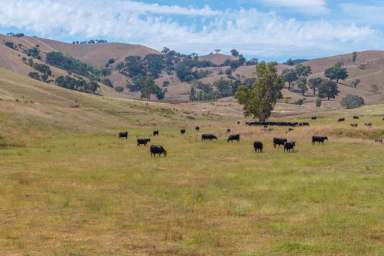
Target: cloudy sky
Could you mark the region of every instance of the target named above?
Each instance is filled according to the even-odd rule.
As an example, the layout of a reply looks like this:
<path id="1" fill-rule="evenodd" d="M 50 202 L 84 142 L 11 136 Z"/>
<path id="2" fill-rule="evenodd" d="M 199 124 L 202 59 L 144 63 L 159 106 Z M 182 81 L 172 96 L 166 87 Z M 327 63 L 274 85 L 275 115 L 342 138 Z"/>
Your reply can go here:
<path id="1" fill-rule="evenodd" d="M 235 48 L 249 57 L 272 60 L 284 60 L 289 57 L 296 58 L 309 58 L 370 49 L 384 49 L 383 33 L 384 29 L 384 1 L 379 0 L 205 0 L 95 0 L 0 0 L 0 34 L 11 31 L 66 41 L 94 39 L 105 39 L 112 41 L 143 44 L 160 50 L 165 46 L 186 53 L 195 52 L 201 54 L 209 53 L 215 49 L 222 49 L 223 53 Z"/>

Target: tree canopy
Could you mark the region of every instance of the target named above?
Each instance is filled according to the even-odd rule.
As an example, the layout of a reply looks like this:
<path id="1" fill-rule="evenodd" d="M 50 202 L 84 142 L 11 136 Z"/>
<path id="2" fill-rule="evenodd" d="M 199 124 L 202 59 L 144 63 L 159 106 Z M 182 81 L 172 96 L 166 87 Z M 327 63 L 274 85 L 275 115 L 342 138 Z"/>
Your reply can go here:
<path id="1" fill-rule="evenodd" d="M 269 118 L 275 105 L 277 101 L 281 96 L 281 91 L 283 87 L 283 80 L 278 74 L 276 68 L 276 63 L 268 63 L 262 62 L 257 65 L 257 80 L 252 86 L 248 87 L 242 86 L 235 95 L 241 105 L 243 105 L 244 109 L 244 114 L 247 116 L 251 116 L 257 117 L 260 121 L 264 121 Z"/>
<path id="2" fill-rule="evenodd" d="M 340 80 L 344 80 L 348 78 L 348 73 L 345 67 L 344 69 L 341 64 L 336 64 L 336 65 L 325 70 L 325 76 L 331 80 L 335 80 L 337 84 Z"/>
<path id="3" fill-rule="evenodd" d="M 339 91 L 337 85 L 334 81 L 328 80 L 323 80 L 319 87 L 319 97 L 322 98 L 328 98 L 328 101 L 330 98 L 334 98 L 338 95 Z"/>

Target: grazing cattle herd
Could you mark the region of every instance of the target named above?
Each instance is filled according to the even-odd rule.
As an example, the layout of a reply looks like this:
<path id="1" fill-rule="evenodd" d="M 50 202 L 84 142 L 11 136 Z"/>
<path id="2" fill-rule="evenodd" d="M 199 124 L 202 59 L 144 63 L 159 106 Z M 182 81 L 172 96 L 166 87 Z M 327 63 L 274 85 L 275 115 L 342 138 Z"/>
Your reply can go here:
<path id="1" fill-rule="evenodd" d="M 295 152 L 296 142 L 294 141 L 289 141 L 287 138 L 275 137 L 272 140 L 274 149 L 283 147 L 284 152 Z M 309 126 L 309 123 L 287 122 L 248 122 L 247 125 L 263 125 L 265 129 L 269 127 L 269 125 L 280 126 L 289 126 L 293 127 L 300 126 Z M 165 148 L 161 145 L 150 145 L 150 153 L 152 157 L 161 156 L 167 157 L 167 152 Z M 312 144 L 323 144 L 330 139 L 326 136 L 312 136 Z M 201 135 L 201 141 L 211 141 L 218 140 L 218 137 L 214 134 L 207 133 Z M 264 148 L 263 142 L 259 141 L 255 141 L 253 144 L 254 151 L 257 153 L 262 153 Z M 147 146 L 151 142 L 151 138 L 137 138 L 137 146 Z M 227 142 L 240 142 L 241 134 L 232 134 L 227 137 Z M 128 131 L 118 132 L 118 137 L 121 139 L 128 139 Z M 375 139 L 375 143 L 384 144 L 384 138 Z M 154 136 L 159 136 L 160 134 L 159 130 L 155 130 L 152 134 Z M 181 129 L 180 132 L 183 136 L 188 131 L 185 129 Z M 339 118 L 336 122 L 342 122 L 346 121 L 346 118 Z M 367 127 L 371 127 L 374 125 L 371 123 L 363 123 Z M 351 126 L 357 128 L 359 124 L 355 123 L 352 123 Z M 200 127 L 196 126 L 194 131 L 199 132 L 200 131 Z M 353 116 L 353 120 L 358 120 L 360 116 Z M 310 118 L 313 120 L 317 120 L 317 117 L 314 116 Z M 293 128 L 289 128 L 287 132 L 295 130 Z M 232 129 L 227 129 L 226 132 L 230 133 Z M 239 120 L 237 123 L 240 124 Z"/>

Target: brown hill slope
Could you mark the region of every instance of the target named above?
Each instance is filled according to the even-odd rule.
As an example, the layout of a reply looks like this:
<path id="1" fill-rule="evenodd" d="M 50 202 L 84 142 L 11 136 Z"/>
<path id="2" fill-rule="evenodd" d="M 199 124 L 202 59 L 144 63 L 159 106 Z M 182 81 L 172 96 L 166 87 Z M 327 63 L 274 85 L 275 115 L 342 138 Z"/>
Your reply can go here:
<path id="1" fill-rule="evenodd" d="M 115 43 L 87 44 L 71 44 L 43 38 L 25 36 L 23 37 L 11 37 L 0 34 L 0 40 L 4 42 L 9 41 L 14 42 L 16 45 L 21 44 L 29 48 L 35 47 L 37 44 L 43 53 L 55 51 L 63 52 L 65 54 L 71 56 L 84 62 L 99 68 L 104 67 L 109 59 L 114 58 L 117 62 L 121 61 L 128 56 L 145 56 L 151 54 L 160 54 L 158 51 L 144 46 L 131 44 Z"/>
<path id="2" fill-rule="evenodd" d="M 199 56 L 199 60 L 204 61 L 209 61 L 214 64 L 217 65 L 222 65 L 227 60 L 236 60 L 237 58 L 233 56 L 229 55 L 222 54 L 218 54 L 214 53 L 216 54 L 212 54 L 201 56 Z"/>
<path id="3" fill-rule="evenodd" d="M 43 42 L 50 47 L 82 61 L 89 64 L 99 68 L 104 67 L 108 60 L 112 58 L 119 62 L 123 61 L 125 57 L 130 56 L 139 56 L 143 57 L 147 55 L 154 54 L 160 54 L 159 52 L 151 48 L 140 45 L 117 43 L 89 44 L 85 44 L 83 45 L 79 44 L 75 45 L 47 39 L 38 39 Z"/>

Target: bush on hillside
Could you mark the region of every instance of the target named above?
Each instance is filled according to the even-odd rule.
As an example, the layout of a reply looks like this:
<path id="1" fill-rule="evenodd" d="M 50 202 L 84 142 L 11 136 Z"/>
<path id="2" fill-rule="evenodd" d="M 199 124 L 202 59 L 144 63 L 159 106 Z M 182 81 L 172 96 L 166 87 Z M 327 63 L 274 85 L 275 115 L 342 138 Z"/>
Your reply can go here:
<path id="1" fill-rule="evenodd" d="M 341 102 L 341 106 L 342 106 L 347 109 L 351 109 L 360 107 L 364 105 L 365 103 L 363 98 L 359 96 L 353 95 L 347 95 L 347 96 L 343 98 Z"/>
<path id="2" fill-rule="evenodd" d="M 37 72 L 31 72 L 27 75 L 33 79 L 38 80 L 40 81 L 41 79 L 40 74 Z"/>
<path id="3" fill-rule="evenodd" d="M 98 83 L 93 81 L 89 82 L 81 78 L 73 78 L 69 76 L 59 76 L 55 81 L 56 85 L 65 88 L 82 92 L 94 94 L 97 94 L 97 89 L 98 91 L 99 87 Z"/>
<path id="4" fill-rule="evenodd" d="M 59 52 L 51 52 L 47 54 L 46 58 L 47 64 L 55 66 L 61 68 L 69 72 L 71 72 L 87 77 L 91 79 L 95 79 L 99 77 L 101 73 L 102 72 L 98 70 L 89 65 L 82 62 L 81 61 L 71 57 L 65 56 L 63 53 Z"/>

